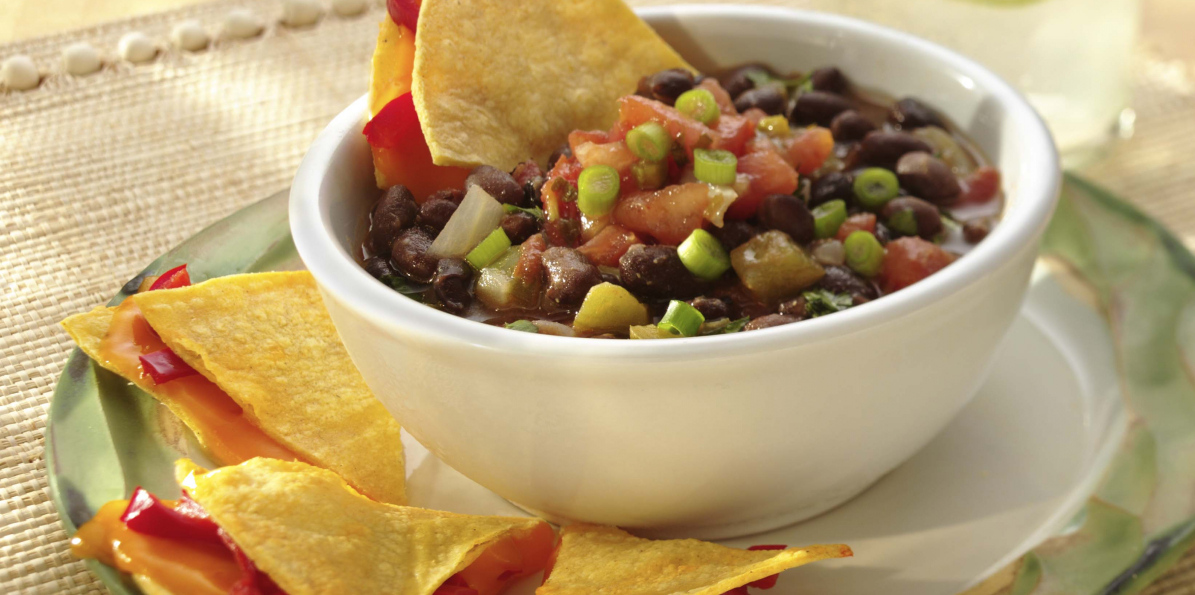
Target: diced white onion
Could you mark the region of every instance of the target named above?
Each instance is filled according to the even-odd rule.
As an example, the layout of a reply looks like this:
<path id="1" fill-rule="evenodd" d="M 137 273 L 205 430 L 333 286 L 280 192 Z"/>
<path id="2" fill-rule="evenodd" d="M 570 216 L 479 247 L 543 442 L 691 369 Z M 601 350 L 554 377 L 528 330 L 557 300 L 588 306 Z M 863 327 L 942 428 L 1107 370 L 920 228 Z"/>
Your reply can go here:
<path id="1" fill-rule="evenodd" d="M 503 206 L 478 185 L 473 185 L 468 191 L 465 197 L 445 226 L 433 242 L 428 251 L 430 255 L 441 258 L 450 257 L 463 258 L 489 234 L 498 227 L 504 214 Z"/>

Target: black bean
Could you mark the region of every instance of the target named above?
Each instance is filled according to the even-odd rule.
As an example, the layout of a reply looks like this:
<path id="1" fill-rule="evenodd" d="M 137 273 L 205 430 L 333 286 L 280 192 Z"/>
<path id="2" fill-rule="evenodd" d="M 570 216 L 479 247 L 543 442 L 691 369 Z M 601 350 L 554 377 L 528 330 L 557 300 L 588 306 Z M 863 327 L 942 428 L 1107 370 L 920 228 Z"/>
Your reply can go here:
<path id="1" fill-rule="evenodd" d="M 365 261 L 364 268 L 369 274 L 375 278 L 380 279 L 384 277 L 396 275 L 397 273 L 389 261 L 389 258 L 385 256 L 374 256 Z"/>
<path id="2" fill-rule="evenodd" d="M 714 228 L 710 229 L 710 233 L 717 239 L 728 252 L 739 246 L 758 234 L 761 230 L 757 227 L 741 220 L 727 220 L 721 228 Z"/>
<path id="3" fill-rule="evenodd" d="M 653 98 L 650 85 L 651 75 L 646 75 L 639 79 L 635 93 L 636 95 L 648 98 Z M 552 165 L 551 161 L 548 165 Z"/>
<path id="4" fill-rule="evenodd" d="M 766 228 L 782 231 L 799 244 L 806 244 L 814 239 L 814 218 L 804 201 L 794 196 L 787 194 L 773 194 L 764 197 L 759 206 L 758 215 L 760 221 Z"/>
<path id="5" fill-rule="evenodd" d="M 689 305 L 698 310 L 704 317 L 706 321 L 729 317 L 729 309 L 727 304 L 723 299 L 712 297 L 700 296 L 689 301 Z"/>
<path id="6" fill-rule="evenodd" d="M 823 67 L 812 72 L 810 76 L 811 85 L 814 90 L 838 94 L 842 94 L 846 92 L 849 86 L 848 80 L 842 72 L 836 67 Z"/>
<path id="7" fill-rule="evenodd" d="M 466 191 L 474 185 L 478 185 L 497 201 L 505 204 L 520 205 L 524 200 L 525 196 L 522 188 L 509 173 L 488 165 L 482 165 L 473 169 L 466 179 L 465 186 Z"/>
<path id="8" fill-rule="evenodd" d="M 417 220 L 418 224 L 433 230 L 437 233 L 442 230 L 457 209 L 458 204 L 450 200 L 437 198 L 429 200 L 424 203 L 420 206 L 420 212 Z"/>
<path id="9" fill-rule="evenodd" d="M 845 266 L 826 266 L 825 271 L 825 276 L 813 287 L 827 290 L 833 293 L 849 295 L 854 299 L 856 304 L 876 298 L 878 294 L 876 287 L 869 281 L 861 277 Z"/>
<path id="10" fill-rule="evenodd" d="M 920 151 L 930 153 L 933 149 L 926 142 L 908 133 L 876 131 L 869 134 L 865 137 L 859 147 L 858 160 L 864 164 L 894 169 L 900 158 L 909 153 Z"/>
<path id="11" fill-rule="evenodd" d="M 751 320 L 744 328 L 745 331 L 751 331 L 769 328 L 799 322 L 799 319 L 791 316 L 780 314 L 769 314 Z"/>
<path id="12" fill-rule="evenodd" d="M 875 130 L 876 126 L 859 112 L 855 110 L 848 110 L 837 115 L 831 122 L 831 131 L 835 141 L 840 142 L 853 142 L 861 140 L 869 133 Z"/>
<path id="13" fill-rule="evenodd" d="M 559 304 L 575 304 L 581 302 L 591 287 L 601 282 L 601 276 L 597 267 L 592 264 L 578 250 L 562 247 L 553 247 L 543 251 L 542 260 L 547 273 L 548 285 L 545 292 L 547 298 Z"/>
<path id="14" fill-rule="evenodd" d="M 976 244 L 985 239 L 990 232 L 991 228 L 991 221 L 985 218 L 981 218 L 965 222 L 962 229 L 964 238 L 968 243 Z"/>
<path id="15" fill-rule="evenodd" d="M 540 230 L 539 220 L 535 217 L 525 212 L 519 211 L 514 213 L 506 214 L 501 221 L 500 225 L 512 244 L 516 245 L 521 244 Z"/>
<path id="16" fill-rule="evenodd" d="M 690 298 L 700 293 L 704 286 L 682 263 L 675 247 L 659 245 L 634 245 L 619 260 L 619 271 L 623 286 L 636 295 L 672 299 L 683 299 Z"/>
<path id="17" fill-rule="evenodd" d="M 888 228 L 904 235 L 915 235 L 925 239 L 934 239 L 943 229 L 940 212 L 936 206 L 924 200 L 913 197 L 898 197 L 886 203 L 880 214 Z"/>
<path id="18" fill-rule="evenodd" d="M 471 293 L 473 274 L 473 268 L 462 259 L 458 258 L 444 258 L 439 261 L 432 281 L 434 292 L 446 310 L 454 312 L 461 312 L 468 306 L 472 299 Z"/>
<path id="19" fill-rule="evenodd" d="M 414 281 L 424 283 L 431 281 L 435 273 L 438 259 L 428 254 L 427 251 L 433 240 L 431 234 L 425 229 L 416 227 L 405 230 L 395 239 L 390 252 L 392 260 L 401 272 Z"/>
<path id="20" fill-rule="evenodd" d="M 804 125 L 815 124 L 826 127 L 830 126 L 834 118 L 842 112 L 852 109 L 852 104 L 846 99 L 841 96 L 821 91 L 811 91 L 799 95 L 794 105 L 790 120 L 797 125 Z"/>
<path id="21" fill-rule="evenodd" d="M 895 103 L 890 113 L 890 119 L 902 130 L 909 130 L 929 126 L 935 126 L 941 128 L 946 128 L 944 121 L 937 112 L 917 99 L 909 97 L 902 99 Z"/>
<path id="22" fill-rule="evenodd" d="M 573 155 L 570 144 L 564 143 L 551 154 L 548 161 L 548 167 L 550 168 L 555 166 L 557 162 L 561 157 L 572 158 Z"/>
<path id="23" fill-rule="evenodd" d="M 882 245 L 887 245 L 893 237 L 891 230 L 881 222 L 877 222 L 875 231 L 873 234 L 880 243 Z"/>
<path id="24" fill-rule="evenodd" d="M 738 96 L 734 101 L 735 108 L 740 112 L 744 112 L 752 108 L 758 108 L 770 115 L 784 115 L 787 104 L 787 100 L 783 93 L 775 86 L 770 85 L 764 87 L 747 90 Z"/>
<path id="25" fill-rule="evenodd" d="M 808 318 L 808 314 L 806 308 L 807 303 L 804 297 L 799 296 L 781 303 L 778 309 L 779 314 L 802 320 Z"/>
<path id="26" fill-rule="evenodd" d="M 447 200 L 459 205 L 462 201 L 465 194 L 463 190 L 449 188 L 439 190 L 429 196 L 428 201 L 439 199 Z"/>
<path id="27" fill-rule="evenodd" d="M 402 230 L 414 224 L 419 213 L 419 207 L 410 191 L 405 186 L 395 185 L 388 189 L 373 210 L 369 235 L 371 247 L 375 253 L 386 254 L 390 251 L 391 246 Z"/>
<path id="28" fill-rule="evenodd" d="M 773 70 L 769 67 L 763 64 L 757 63 L 749 63 L 732 70 L 719 77 L 719 81 L 722 86 L 732 98 L 736 98 L 744 92 L 755 87 L 754 81 L 746 74 L 750 72 L 759 72 L 772 76 L 776 76 Z"/>
<path id="29" fill-rule="evenodd" d="M 815 207 L 832 200 L 840 199 L 849 202 L 854 200 L 853 178 L 850 174 L 843 172 L 830 172 L 816 179 L 812 184 L 809 206 Z"/>
<path id="30" fill-rule="evenodd" d="M 647 83 L 651 93 L 651 97 L 668 105 L 674 105 L 676 98 L 683 93 L 693 88 L 695 84 L 692 73 L 685 69 L 677 68 L 658 72 L 651 76 Z"/>
<path id="31" fill-rule="evenodd" d="M 950 166 L 926 152 L 917 151 L 905 154 L 897 161 L 896 169 L 901 185 L 912 194 L 936 204 L 946 204 L 958 198 L 962 190 L 960 185 Z"/>

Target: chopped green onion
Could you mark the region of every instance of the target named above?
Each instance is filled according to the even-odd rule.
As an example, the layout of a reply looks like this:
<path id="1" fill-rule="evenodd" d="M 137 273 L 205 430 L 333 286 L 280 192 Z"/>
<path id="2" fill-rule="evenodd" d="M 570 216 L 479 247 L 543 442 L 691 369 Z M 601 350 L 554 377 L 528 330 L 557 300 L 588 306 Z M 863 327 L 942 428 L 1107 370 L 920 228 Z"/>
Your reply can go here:
<path id="1" fill-rule="evenodd" d="M 880 272 L 886 251 L 872 233 L 860 230 L 851 233 L 846 239 L 844 243 L 846 262 L 849 268 L 864 276 L 873 277 Z"/>
<path id="2" fill-rule="evenodd" d="M 628 131 L 625 141 L 628 147 L 635 156 L 646 161 L 656 162 L 661 161 L 667 157 L 671 149 L 672 140 L 663 126 L 655 122 L 646 122 Z"/>
<path id="3" fill-rule="evenodd" d="M 791 132 L 788 119 L 782 115 L 776 115 L 763 118 L 757 125 L 757 129 L 769 136 L 788 136 Z"/>
<path id="4" fill-rule="evenodd" d="M 697 309 L 685 302 L 672 299 L 666 312 L 658 324 L 658 328 L 675 336 L 691 337 L 696 335 L 704 321 L 704 316 Z"/>
<path id="5" fill-rule="evenodd" d="M 719 108 L 713 95 L 708 89 L 696 88 L 685 92 L 678 96 L 675 102 L 675 108 L 682 113 L 696 120 L 706 124 L 711 123 L 719 117 Z"/>
<path id="6" fill-rule="evenodd" d="M 709 281 L 717 280 L 730 268 L 731 264 L 728 254 L 718 240 L 708 232 L 703 229 L 696 229 L 677 248 L 681 263 L 692 273 L 699 278 Z"/>
<path id="7" fill-rule="evenodd" d="M 899 192 L 899 180 L 894 172 L 881 168 L 868 168 L 856 174 L 853 186 L 853 191 L 859 202 L 863 207 L 872 210 L 878 210 L 890 200 L 896 197 Z"/>
<path id="8" fill-rule="evenodd" d="M 589 217 L 595 217 L 607 214 L 612 211 L 619 195 L 620 185 L 620 178 L 618 172 L 613 167 L 606 165 L 594 165 L 585 168 L 580 174 L 578 181 L 578 190 L 577 205 L 581 212 Z"/>
<path id="9" fill-rule="evenodd" d="M 848 217 L 845 201 L 836 199 L 822 204 L 814 208 L 812 212 L 814 218 L 815 234 L 816 239 L 823 239 L 835 237 L 839 229 Z"/>
<path id="10" fill-rule="evenodd" d="M 479 270 L 490 264 L 509 249 L 513 245 L 501 227 L 493 231 L 466 255 L 466 260 L 475 268 Z"/>
<path id="11" fill-rule="evenodd" d="M 544 216 L 543 210 L 537 207 L 527 208 L 523 208 L 508 204 L 503 204 L 503 209 L 506 214 L 512 214 L 518 212 L 523 212 L 542 220 Z"/>
<path id="12" fill-rule="evenodd" d="M 668 169 L 667 163 L 663 161 L 654 162 L 644 161 L 639 161 L 631 166 L 631 173 L 639 189 L 644 190 L 654 190 L 663 187 L 667 181 Z"/>
<path id="13" fill-rule="evenodd" d="M 694 173 L 697 179 L 703 182 L 716 185 L 729 185 L 735 182 L 737 170 L 737 159 L 732 152 L 722 150 L 694 149 Z"/>
<path id="14" fill-rule="evenodd" d="M 518 331 L 533 333 L 538 333 L 538 326 L 528 320 L 522 319 L 524 320 L 518 320 L 504 325 L 505 328 Z"/>

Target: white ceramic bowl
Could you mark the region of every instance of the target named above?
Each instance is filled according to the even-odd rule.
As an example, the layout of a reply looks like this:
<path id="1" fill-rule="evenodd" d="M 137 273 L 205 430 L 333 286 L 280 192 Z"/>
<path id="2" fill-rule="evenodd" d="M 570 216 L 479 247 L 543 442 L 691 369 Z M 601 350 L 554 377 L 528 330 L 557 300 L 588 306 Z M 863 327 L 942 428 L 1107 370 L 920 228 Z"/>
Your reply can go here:
<path id="1" fill-rule="evenodd" d="M 653 341 L 578 339 L 515 332 L 466 320 L 416 303 L 375 282 L 349 255 L 363 215 L 376 198 L 369 149 L 360 131 L 367 111 L 364 97 L 342 112 L 311 146 L 294 179 L 290 207 L 291 228 L 299 253 L 321 287 L 329 311 L 351 355 L 372 389 L 413 436 L 453 468 L 511 501 L 551 519 L 586 521 L 643 529 L 650 533 L 725 537 L 770 529 L 816 515 L 854 496 L 920 449 L 964 406 L 978 388 L 1021 303 L 1041 236 L 1055 202 L 1061 174 L 1051 137 L 1037 115 L 1013 88 L 976 63 L 928 42 L 864 22 L 823 14 L 771 8 L 703 5 L 654 8 L 639 13 L 699 69 L 762 60 L 785 72 L 836 64 L 856 83 L 897 96 L 916 95 L 958 122 L 1002 170 L 1008 205 L 1002 222 L 976 249 L 943 271 L 903 291 L 834 315 L 767 330 L 715 337 Z"/>

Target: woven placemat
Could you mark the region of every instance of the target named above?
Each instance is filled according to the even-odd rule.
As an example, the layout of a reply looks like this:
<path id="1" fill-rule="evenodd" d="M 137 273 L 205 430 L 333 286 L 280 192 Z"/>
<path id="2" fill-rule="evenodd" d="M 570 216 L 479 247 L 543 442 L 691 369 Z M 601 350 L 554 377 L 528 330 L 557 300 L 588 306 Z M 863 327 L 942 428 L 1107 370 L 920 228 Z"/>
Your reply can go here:
<path id="1" fill-rule="evenodd" d="M 105 301 L 148 262 L 208 224 L 287 185 L 307 145 L 335 114 L 364 91 L 381 4 L 372 5 L 367 13 L 351 19 L 330 14 L 314 27 L 293 30 L 277 24 L 282 10 L 277 0 L 216 2 L 61 35 L 0 46 L 0 58 L 19 53 L 30 55 L 47 76 L 38 89 L 28 92 L 0 91 L 0 306 L 5 331 L 0 335 L 0 593 L 105 593 L 105 589 L 74 559 L 50 501 L 43 459 L 44 419 L 54 385 L 72 345 L 56 322 Z M 1137 61 L 1138 137 L 1119 145 L 1085 170 L 1096 179 L 1129 197 L 1185 235 L 1195 234 L 1195 210 L 1191 204 L 1195 173 L 1182 158 L 1195 154 L 1195 96 L 1187 70 L 1143 53 Z M 268 25 L 262 36 L 242 42 L 216 38 L 210 49 L 191 54 L 166 47 L 170 27 L 186 18 L 198 19 L 212 34 L 232 7 L 244 7 L 263 17 Z M 80 79 L 61 74 L 60 49 L 74 41 L 88 41 L 108 54 L 102 71 Z M 134 67 L 113 58 L 118 37 L 136 29 L 163 43 L 162 53 L 153 63 Z M 1195 557 L 1188 557 L 1151 589 L 1151 595 L 1195 593 Z"/>

